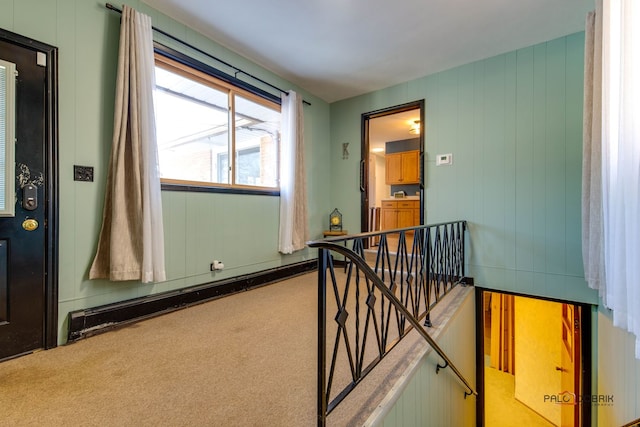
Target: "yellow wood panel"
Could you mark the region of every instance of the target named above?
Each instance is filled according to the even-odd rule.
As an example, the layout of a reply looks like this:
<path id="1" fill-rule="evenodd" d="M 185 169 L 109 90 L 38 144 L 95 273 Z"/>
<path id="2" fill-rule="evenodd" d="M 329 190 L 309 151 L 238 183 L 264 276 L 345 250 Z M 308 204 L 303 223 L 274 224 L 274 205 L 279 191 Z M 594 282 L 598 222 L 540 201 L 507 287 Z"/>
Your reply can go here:
<path id="1" fill-rule="evenodd" d="M 382 208 L 385 209 L 394 209 L 398 207 L 398 202 L 396 201 L 383 201 L 381 204 Z"/>
<path id="2" fill-rule="evenodd" d="M 397 208 L 404 209 L 418 209 L 419 207 L 419 201 L 417 200 L 400 200 L 396 202 L 395 201 Z"/>
<path id="3" fill-rule="evenodd" d="M 397 210 L 392 208 L 381 208 L 381 230 L 387 230 L 397 228 L 398 220 Z"/>
<path id="4" fill-rule="evenodd" d="M 410 227 L 416 225 L 414 222 L 414 209 L 397 209 L 397 227 L 400 228 Z"/>
<path id="5" fill-rule="evenodd" d="M 419 209 L 420 203 L 418 200 L 398 200 L 396 201 L 383 201 L 381 211 L 381 230 L 386 230 L 398 228 L 404 228 L 419 225 L 420 219 L 420 213 Z"/>
<path id="6" fill-rule="evenodd" d="M 385 180 L 387 185 L 400 184 L 412 184 L 419 183 L 419 150 L 413 150 L 409 151 L 387 154 L 385 157 Z"/>
<path id="7" fill-rule="evenodd" d="M 419 151 L 410 151 L 402 153 L 402 169 L 403 183 L 407 184 L 414 183 L 419 183 Z"/>
<path id="8" fill-rule="evenodd" d="M 403 180 L 402 155 L 399 153 L 395 154 L 387 154 L 385 157 L 385 180 L 387 184 L 393 184 L 402 183 Z"/>

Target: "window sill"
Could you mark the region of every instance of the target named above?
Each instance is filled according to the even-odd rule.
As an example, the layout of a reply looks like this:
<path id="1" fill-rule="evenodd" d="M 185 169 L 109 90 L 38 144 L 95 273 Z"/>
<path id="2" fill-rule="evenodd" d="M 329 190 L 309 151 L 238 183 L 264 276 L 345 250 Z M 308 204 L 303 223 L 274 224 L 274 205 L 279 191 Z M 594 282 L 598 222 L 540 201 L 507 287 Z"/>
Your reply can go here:
<path id="1" fill-rule="evenodd" d="M 279 189 L 275 189 L 271 190 L 267 189 L 258 189 L 234 187 L 225 187 L 201 186 L 185 184 L 161 183 L 161 191 L 183 191 L 190 192 L 211 193 L 234 194 L 251 195 L 274 196 L 280 196 L 280 192 Z"/>

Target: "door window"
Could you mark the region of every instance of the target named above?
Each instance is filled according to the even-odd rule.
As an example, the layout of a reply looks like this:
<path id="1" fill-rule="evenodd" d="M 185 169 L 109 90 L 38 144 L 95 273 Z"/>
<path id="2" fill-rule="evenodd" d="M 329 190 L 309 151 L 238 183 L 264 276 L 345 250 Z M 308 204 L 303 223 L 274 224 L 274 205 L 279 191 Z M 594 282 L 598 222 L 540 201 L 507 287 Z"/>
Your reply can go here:
<path id="1" fill-rule="evenodd" d="M 14 143 L 15 139 L 14 135 L 15 121 L 15 85 L 16 69 L 15 64 L 0 59 L 0 216 L 14 216 L 15 209 L 14 194 L 14 175 L 15 171 L 14 162 Z"/>

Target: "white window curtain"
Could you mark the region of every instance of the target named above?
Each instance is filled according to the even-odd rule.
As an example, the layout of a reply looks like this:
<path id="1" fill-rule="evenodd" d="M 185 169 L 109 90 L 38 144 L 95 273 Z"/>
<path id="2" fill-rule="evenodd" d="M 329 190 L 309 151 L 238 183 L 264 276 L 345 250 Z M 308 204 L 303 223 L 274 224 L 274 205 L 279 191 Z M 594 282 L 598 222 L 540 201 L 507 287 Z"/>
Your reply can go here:
<path id="1" fill-rule="evenodd" d="M 304 248 L 308 237 L 306 178 L 304 163 L 303 118 L 303 110 L 302 99 L 294 90 L 282 94 L 281 121 L 280 166 L 280 202 L 279 251 L 285 255 Z"/>
<path id="2" fill-rule="evenodd" d="M 636 336 L 635 357 L 640 359 L 640 258 L 640 122 L 638 118 L 640 111 L 640 3 L 636 0 L 603 0 L 596 11 L 593 28 L 597 31 L 601 20 L 602 38 L 601 66 L 597 68 L 598 57 L 594 62 L 594 69 L 601 69 L 601 111 L 593 110 L 591 140 L 585 137 L 584 150 L 591 153 L 589 162 L 583 164 L 591 169 L 584 170 L 591 187 L 597 187 L 598 173 L 600 173 L 601 206 L 602 224 L 598 226 L 591 219 L 582 226 L 589 229 L 587 244 L 592 248 L 594 239 L 600 239 L 602 248 L 601 252 L 587 250 L 585 258 L 585 274 L 591 286 L 598 289 L 605 306 L 612 310 L 614 325 L 627 330 Z M 583 197 L 583 208 L 597 217 L 597 207 Z M 599 40 L 598 33 L 590 37 L 587 24 L 587 39 Z M 596 142 L 599 132 L 601 140 L 601 149 L 597 149 Z M 589 194 L 596 198 L 598 189 L 592 188 Z M 597 90 L 597 81 L 588 90 Z M 598 268 L 605 269 L 592 276 Z M 596 128 L 601 118 L 601 130 Z M 597 54 L 598 49 L 594 48 L 592 53 Z M 600 229 L 601 237 L 595 235 Z"/>
<path id="3" fill-rule="evenodd" d="M 113 281 L 138 280 L 144 283 L 166 281 L 164 261 L 164 241 L 161 196 L 158 167 L 153 98 L 153 90 L 155 83 L 152 26 L 150 17 L 123 4 L 121 24 L 114 119 L 114 132 L 108 173 L 102 224 L 97 251 L 90 272 L 90 279 L 105 278 Z"/>

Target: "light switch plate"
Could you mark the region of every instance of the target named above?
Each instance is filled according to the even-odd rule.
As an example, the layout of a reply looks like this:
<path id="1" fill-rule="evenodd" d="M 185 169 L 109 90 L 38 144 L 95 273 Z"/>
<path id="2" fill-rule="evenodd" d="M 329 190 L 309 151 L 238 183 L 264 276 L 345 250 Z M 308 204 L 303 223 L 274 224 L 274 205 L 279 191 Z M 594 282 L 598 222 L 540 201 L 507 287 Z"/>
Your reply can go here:
<path id="1" fill-rule="evenodd" d="M 94 176 L 94 171 L 93 167 L 89 166 L 82 166 L 74 165 L 74 180 L 77 181 L 93 182 Z"/>

